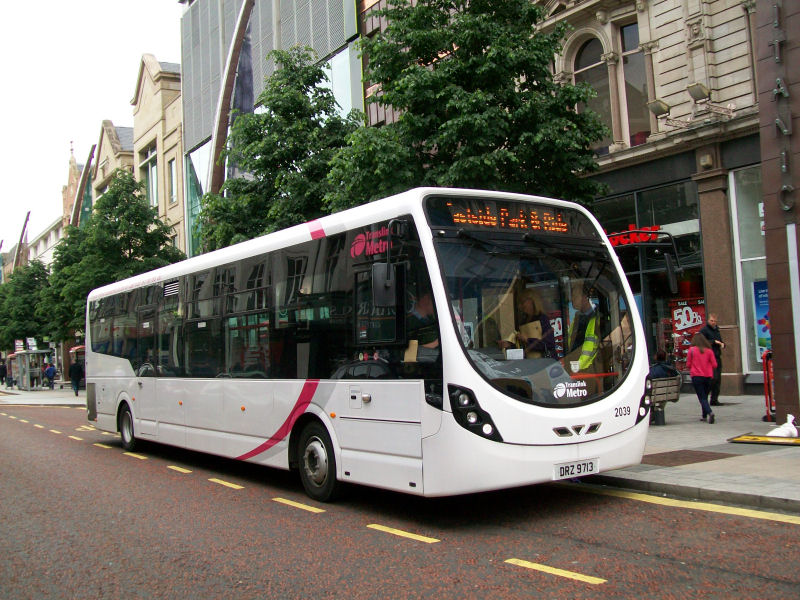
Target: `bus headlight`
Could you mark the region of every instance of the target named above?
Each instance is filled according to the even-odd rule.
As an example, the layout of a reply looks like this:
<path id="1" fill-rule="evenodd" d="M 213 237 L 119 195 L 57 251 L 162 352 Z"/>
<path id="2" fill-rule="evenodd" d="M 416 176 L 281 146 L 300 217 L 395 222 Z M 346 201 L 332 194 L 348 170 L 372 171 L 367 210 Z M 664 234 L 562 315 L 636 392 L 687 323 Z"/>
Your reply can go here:
<path id="1" fill-rule="evenodd" d="M 487 439 L 495 441 L 502 441 L 502 438 L 488 413 L 480 407 L 472 390 L 449 384 L 448 389 L 452 413 L 457 423 L 469 431 Z"/>
<path id="2" fill-rule="evenodd" d="M 636 421 L 636 425 L 647 417 L 652 406 L 652 400 L 651 396 L 652 392 L 652 383 L 648 375 L 645 382 L 645 389 L 640 401 Z"/>

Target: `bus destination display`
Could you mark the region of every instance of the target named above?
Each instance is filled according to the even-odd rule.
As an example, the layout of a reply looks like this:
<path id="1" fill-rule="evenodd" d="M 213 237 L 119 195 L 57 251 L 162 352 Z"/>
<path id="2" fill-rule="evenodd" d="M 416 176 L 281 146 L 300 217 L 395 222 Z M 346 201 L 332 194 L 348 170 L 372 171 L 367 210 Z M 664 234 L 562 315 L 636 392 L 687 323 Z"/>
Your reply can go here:
<path id="1" fill-rule="evenodd" d="M 566 234 L 575 233 L 575 221 L 579 216 L 573 211 L 518 202 L 501 202 L 471 198 L 462 199 L 452 198 L 431 198 L 428 203 L 428 211 L 432 226 L 465 226 L 471 229 L 486 229 L 524 232 L 541 232 Z"/>

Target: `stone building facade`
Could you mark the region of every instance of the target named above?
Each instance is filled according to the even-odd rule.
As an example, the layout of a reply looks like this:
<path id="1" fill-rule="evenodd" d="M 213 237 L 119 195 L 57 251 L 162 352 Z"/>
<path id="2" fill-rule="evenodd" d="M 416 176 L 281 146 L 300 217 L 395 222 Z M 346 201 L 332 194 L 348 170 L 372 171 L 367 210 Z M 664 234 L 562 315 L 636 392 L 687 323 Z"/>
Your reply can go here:
<path id="1" fill-rule="evenodd" d="M 800 3 L 777 0 L 759 0 L 757 4 L 756 45 L 762 163 L 762 186 L 765 217 L 765 232 L 771 327 L 774 340 L 774 395 L 778 422 L 783 422 L 788 414 L 799 415 L 800 395 L 798 383 L 800 368 L 800 271 L 798 256 L 800 252 L 797 229 L 800 197 L 800 79 Z"/>
<path id="2" fill-rule="evenodd" d="M 648 351 L 664 350 L 682 369 L 691 335 L 701 327 L 709 313 L 716 313 L 726 347 L 723 353 L 723 394 L 762 390 L 762 354 L 771 342 L 762 325 L 768 322 L 767 285 L 759 139 L 759 114 L 754 47 L 755 8 L 752 2 L 717 0 L 559 1 L 541 2 L 548 15 L 544 29 L 566 20 L 572 27 L 555 62 L 556 76 L 566 81 L 590 83 L 599 93 L 589 106 L 601 115 L 610 133 L 596 148 L 601 169 L 597 178 L 608 185 L 608 194 L 594 202 L 593 211 L 609 233 L 654 225 L 673 236 L 683 269 L 677 295 L 668 290 L 663 265 L 646 247 L 618 250 L 637 300 L 648 337 Z"/>
<path id="3" fill-rule="evenodd" d="M 131 101 L 134 119 L 133 136 L 133 164 L 137 180 L 144 182 L 147 196 L 152 206 L 158 209 L 159 218 L 173 228 L 173 245 L 186 252 L 186 235 L 184 225 L 183 149 L 182 130 L 181 77 L 179 64 L 159 62 L 152 54 L 144 54 L 141 61 L 134 96 Z"/>
<path id="4" fill-rule="evenodd" d="M 110 119 L 102 122 L 99 138 L 95 148 L 95 158 L 92 173 L 93 202 L 97 201 L 106 191 L 116 169 L 120 168 L 133 172 L 133 127 L 116 127 Z"/>

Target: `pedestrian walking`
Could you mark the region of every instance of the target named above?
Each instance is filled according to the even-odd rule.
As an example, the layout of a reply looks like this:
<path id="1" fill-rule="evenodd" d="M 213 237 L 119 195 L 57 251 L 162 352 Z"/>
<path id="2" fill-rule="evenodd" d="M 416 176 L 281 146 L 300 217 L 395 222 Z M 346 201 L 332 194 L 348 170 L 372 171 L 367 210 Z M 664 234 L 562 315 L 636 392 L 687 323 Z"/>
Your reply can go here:
<path id="1" fill-rule="evenodd" d="M 719 397 L 721 381 L 722 362 L 721 361 L 721 352 L 725 347 L 718 325 L 717 313 L 709 313 L 706 324 L 699 332 L 709 341 L 716 360 L 717 366 L 715 367 L 710 387 L 710 405 L 715 406 L 719 405 Z"/>
<path id="2" fill-rule="evenodd" d="M 76 362 L 71 364 L 68 371 L 71 382 L 72 388 L 74 392 L 75 396 L 78 396 L 78 392 L 81 379 L 84 377 L 84 373 L 83 369 L 79 363 Z"/>
<path id="3" fill-rule="evenodd" d="M 49 388 L 52 390 L 54 389 L 54 383 L 57 371 L 53 363 L 49 363 L 49 364 L 45 370 L 45 380 Z"/>
<path id="4" fill-rule="evenodd" d="M 690 372 L 692 383 L 701 406 L 703 421 L 707 419 L 709 424 L 714 424 L 715 416 L 708 402 L 710 386 L 716 364 L 716 359 L 708 341 L 705 336 L 698 332 L 693 336 L 687 356 L 686 365 Z"/>

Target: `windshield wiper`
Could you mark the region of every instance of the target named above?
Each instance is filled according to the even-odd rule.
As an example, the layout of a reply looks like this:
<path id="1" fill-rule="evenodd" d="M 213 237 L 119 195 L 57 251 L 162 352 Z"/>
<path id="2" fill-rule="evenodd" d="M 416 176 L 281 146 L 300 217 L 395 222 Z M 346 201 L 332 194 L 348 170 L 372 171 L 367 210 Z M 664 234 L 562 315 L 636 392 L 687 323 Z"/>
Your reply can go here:
<path id="1" fill-rule="evenodd" d="M 599 239 L 581 238 L 564 235 L 560 235 L 556 237 L 547 234 L 531 232 L 526 232 L 523 236 L 523 240 L 528 243 L 533 242 L 540 245 L 553 248 L 560 248 L 565 246 L 596 250 L 604 246 Z"/>

